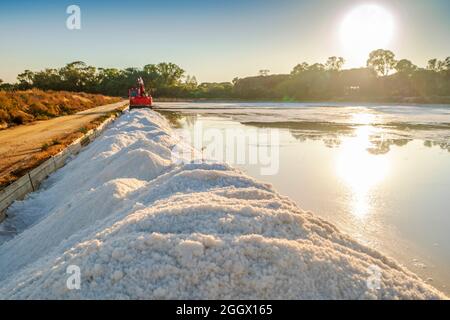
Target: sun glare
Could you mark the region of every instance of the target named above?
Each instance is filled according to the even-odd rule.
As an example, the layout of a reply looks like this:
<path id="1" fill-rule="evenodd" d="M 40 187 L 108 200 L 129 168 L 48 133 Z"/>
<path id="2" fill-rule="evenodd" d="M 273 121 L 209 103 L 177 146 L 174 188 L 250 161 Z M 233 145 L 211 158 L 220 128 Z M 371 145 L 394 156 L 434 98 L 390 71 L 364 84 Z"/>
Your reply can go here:
<path id="1" fill-rule="evenodd" d="M 341 152 L 337 162 L 337 173 L 351 192 L 350 210 L 355 217 L 364 218 L 369 212 L 371 208 L 371 201 L 370 199 L 371 189 L 385 178 L 389 169 L 389 163 L 386 156 L 377 155 L 371 155 L 367 150 L 370 145 L 370 135 L 372 130 L 372 126 L 362 126 L 356 130 L 356 136 L 348 139 L 343 143 Z"/>
<path id="2" fill-rule="evenodd" d="M 358 7 L 352 10 L 344 19 L 341 26 L 340 33 L 341 40 L 345 53 L 349 59 L 350 63 L 364 64 L 370 52 L 376 49 L 384 48 L 389 44 L 393 37 L 394 33 L 394 19 L 390 12 L 380 6 L 371 4 L 367 4 Z"/>

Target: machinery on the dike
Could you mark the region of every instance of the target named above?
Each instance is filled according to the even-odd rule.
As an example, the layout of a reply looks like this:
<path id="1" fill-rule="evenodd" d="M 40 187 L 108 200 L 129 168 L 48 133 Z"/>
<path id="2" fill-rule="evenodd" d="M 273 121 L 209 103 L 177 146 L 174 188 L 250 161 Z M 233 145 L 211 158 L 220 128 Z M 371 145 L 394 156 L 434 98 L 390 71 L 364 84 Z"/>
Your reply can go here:
<path id="1" fill-rule="evenodd" d="M 138 86 L 129 89 L 129 99 L 130 109 L 137 108 L 152 108 L 153 101 L 152 96 L 146 93 L 143 79 L 140 76 L 137 81 Z"/>

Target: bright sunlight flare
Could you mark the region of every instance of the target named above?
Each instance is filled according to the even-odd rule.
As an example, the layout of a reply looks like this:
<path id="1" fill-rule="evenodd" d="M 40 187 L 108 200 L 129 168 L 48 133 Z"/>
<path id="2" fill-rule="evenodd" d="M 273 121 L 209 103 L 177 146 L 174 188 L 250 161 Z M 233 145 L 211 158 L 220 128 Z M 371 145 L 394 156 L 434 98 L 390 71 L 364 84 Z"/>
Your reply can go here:
<path id="1" fill-rule="evenodd" d="M 371 51 L 377 49 L 384 48 L 389 44 L 393 37 L 394 33 L 394 19 L 390 12 L 381 6 L 370 4 L 362 5 L 352 10 L 344 19 L 341 26 L 340 33 L 341 40 L 345 53 L 349 59 L 349 62 L 357 65 L 365 64 L 365 60 Z"/>
<path id="2" fill-rule="evenodd" d="M 377 155 L 372 155 L 366 150 L 371 144 L 369 139 L 372 128 L 371 126 L 361 126 L 356 131 L 356 136 L 348 139 L 342 144 L 342 150 L 337 163 L 337 172 L 352 193 L 351 204 L 350 210 L 355 217 L 364 218 L 370 210 L 371 206 L 370 193 L 372 188 L 386 177 L 389 169 L 389 164 L 387 156 Z"/>

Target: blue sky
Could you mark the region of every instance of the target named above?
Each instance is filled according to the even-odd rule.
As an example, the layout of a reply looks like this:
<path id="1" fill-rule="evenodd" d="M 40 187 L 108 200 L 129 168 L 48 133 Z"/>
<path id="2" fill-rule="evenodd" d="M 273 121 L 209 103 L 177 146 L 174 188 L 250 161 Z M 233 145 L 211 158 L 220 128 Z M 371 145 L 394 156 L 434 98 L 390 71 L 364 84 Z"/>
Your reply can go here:
<path id="1" fill-rule="evenodd" d="M 47 67 L 58 67 L 75 60 L 81 60 L 99 67 L 141 67 L 146 64 L 167 61 L 177 63 L 200 81 L 230 81 L 233 77 L 254 75 L 261 69 L 269 69 L 273 73 L 287 73 L 299 62 L 322 62 L 330 55 L 343 55 L 338 33 L 339 27 L 347 13 L 355 7 L 364 3 L 378 3 L 394 16 L 396 26 L 394 39 L 387 47 L 395 52 L 398 58 L 408 58 L 422 67 L 429 58 L 443 58 L 450 55 L 450 1 L 446 0 L 311 0 L 307 1 L 293 0 L 188 0 L 142 1 L 38 1 L 1 1 L 0 5 L 0 77 L 6 81 L 15 81 L 16 75 L 25 69 L 37 70 Z M 72 4 L 80 5 L 82 29 L 74 31 L 66 28 L 66 8 Z M 349 60 L 348 67 L 356 66 Z"/>

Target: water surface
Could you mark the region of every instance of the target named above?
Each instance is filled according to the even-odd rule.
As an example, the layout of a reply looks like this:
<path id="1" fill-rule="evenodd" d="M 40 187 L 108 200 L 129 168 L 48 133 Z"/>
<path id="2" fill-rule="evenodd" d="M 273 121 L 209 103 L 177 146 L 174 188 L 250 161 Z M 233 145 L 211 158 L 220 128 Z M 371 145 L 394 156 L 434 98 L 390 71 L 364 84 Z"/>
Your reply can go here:
<path id="1" fill-rule="evenodd" d="M 255 130 L 276 131 L 278 139 L 267 143 L 277 143 L 278 170 L 274 175 L 261 174 L 261 164 L 248 161 L 230 163 L 256 178 L 272 184 L 278 191 L 296 201 L 301 208 L 311 211 L 333 223 L 340 229 L 362 242 L 391 256 L 444 292 L 450 292 L 450 105 L 407 105 L 288 103 L 158 103 L 158 109 L 180 133 L 206 132 L 210 129 L 226 131 L 251 132 Z M 206 149 L 211 147 L 211 139 L 206 135 L 201 137 Z M 249 148 L 268 147 L 246 139 Z M 228 149 L 236 147 L 225 140 L 220 147 Z"/>

